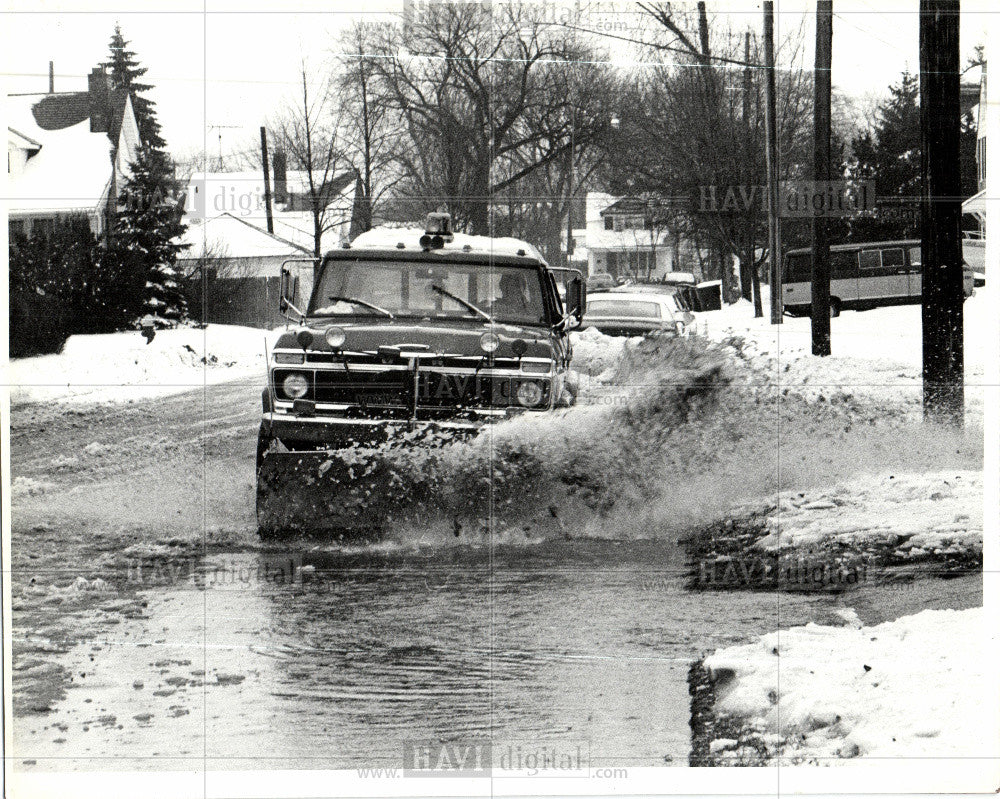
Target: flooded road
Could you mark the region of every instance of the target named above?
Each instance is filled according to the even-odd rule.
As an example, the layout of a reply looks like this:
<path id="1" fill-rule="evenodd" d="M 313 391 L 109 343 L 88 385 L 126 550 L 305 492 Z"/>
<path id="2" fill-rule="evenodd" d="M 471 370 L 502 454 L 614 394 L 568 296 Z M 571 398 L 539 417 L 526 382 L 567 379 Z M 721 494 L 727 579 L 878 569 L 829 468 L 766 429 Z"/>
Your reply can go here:
<path id="1" fill-rule="evenodd" d="M 141 591 L 147 604 L 141 615 L 108 627 L 104 639 L 83 642 L 58 659 L 72 672 L 72 684 L 51 713 L 17 719 L 14 753 L 21 769 L 208 769 L 400 767 L 404 741 L 490 739 L 496 748 L 511 745 L 585 746 L 591 767 L 685 765 L 690 749 L 688 667 L 703 652 L 809 621 L 837 623 L 834 609 L 848 605 L 868 624 L 928 606 L 963 607 L 982 602 L 978 577 L 905 586 L 864 587 L 841 596 L 741 592 L 691 593 L 684 590 L 681 549 L 654 542 L 573 541 L 518 548 L 401 552 L 381 549 L 222 553 L 211 557 L 169 585 Z M 152 579 L 148 569 L 131 579 Z"/>
<path id="2" fill-rule="evenodd" d="M 686 554 L 675 535 L 623 517 L 599 539 L 570 526 L 554 538 L 521 543 L 518 536 L 405 530 L 385 544 L 348 547 L 295 542 L 274 546 L 260 543 L 253 520 L 253 471 L 258 395 L 251 385 L 229 384 L 151 402 L 75 409 L 39 405 L 14 409 L 11 434 L 12 494 L 11 566 L 13 687 L 12 768 L 25 771 L 262 769 L 400 767 L 404 741 L 490 739 L 495 745 L 584 747 L 590 767 L 686 766 L 691 744 L 688 668 L 705 652 L 805 623 L 842 624 L 837 608 L 852 607 L 867 625 L 934 607 L 963 608 L 982 604 L 982 576 L 919 580 L 911 586 L 858 585 L 840 595 L 755 592 L 690 592 L 685 589 Z M 704 490 L 713 494 L 747 483 L 741 460 Z M 981 459 L 981 445 L 951 455 L 956 465 Z M 697 477 L 676 488 L 673 502 L 680 502 Z M 586 461 L 588 473 L 614 465 Z"/>

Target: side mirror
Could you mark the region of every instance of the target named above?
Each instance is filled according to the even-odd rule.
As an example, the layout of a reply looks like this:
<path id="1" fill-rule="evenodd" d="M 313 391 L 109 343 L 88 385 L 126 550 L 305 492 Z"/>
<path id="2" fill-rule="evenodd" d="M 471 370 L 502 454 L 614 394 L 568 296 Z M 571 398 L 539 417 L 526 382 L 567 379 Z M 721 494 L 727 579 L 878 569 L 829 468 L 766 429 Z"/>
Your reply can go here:
<path id="1" fill-rule="evenodd" d="M 296 300 L 297 301 L 299 278 L 293 275 L 289 266 L 283 266 L 281 270 L 279 306 L 279 310 L 284 316 L 289 316 L 288 311 L 298 312 Z"/>
<path id="2" fill-rule="evenodd" d="M 567 283 L 566 296 L 566 305 L 567 313 L 576 320 L 576 327 L 582 324 L 585 311 L 586 301 L 586 285 L 584 280 L 580 277 L 575 277 Z"/>

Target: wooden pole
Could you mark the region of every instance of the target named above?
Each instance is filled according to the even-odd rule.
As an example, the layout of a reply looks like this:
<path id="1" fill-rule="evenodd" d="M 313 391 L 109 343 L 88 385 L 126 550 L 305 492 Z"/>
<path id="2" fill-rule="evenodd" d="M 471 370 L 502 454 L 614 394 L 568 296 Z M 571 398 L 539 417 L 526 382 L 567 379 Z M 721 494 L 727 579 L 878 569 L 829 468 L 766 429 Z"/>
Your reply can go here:
<path id="1" fill-rule="evenodd" d="M 779 219 L 777 130 L 776 115 L 774 45 L 774 7 L 773 0 L 764 0 L 764 20 L 763 43 L 765 54 L 765 97 L 766 159 L 767 183 L 769 271 L 770 299 L 770 324 L 782 324 L 782 309 L 780 265 L 780 228 Z"/>
<path id="2" fill-rule="evenodd" d="M 264 183 L 264 200 L 266 212 L 267 228 L 268 233 L 274 234 L 274 228 L 271 201 L 271 193 L 270 172 L 268 154 L 266 131 L 265 127 L 261 125 L 260 129 L 262 160 Z"/>
<path id="3" fill-rule="evenodd" d="M 831 181 L 831 127 L 832 5 L 832 0 L 817 0 L 815 69 L 814 76 L 814 142 L 813 153 L 814 179 L 818 185 Z M 831 355 L 830 288 L 830 250 L 827 218 L 818 214 L 812 217 L 811 331 L 812 330 L 812 355 L 825 356 Z"/>
<path id="4" fill-rule="evenodd" d="M 961 220 L 960 149 L 960 101 L 959 0 L 921 0 L 919 36 L 920 54 L 920 107 L 922 166 L 921 228 L 923 277 L 922 290 L 923 404 L 924 417 L 960 425 L 964 422 L 964 386 L 963 275 L 960 224 Z"/>

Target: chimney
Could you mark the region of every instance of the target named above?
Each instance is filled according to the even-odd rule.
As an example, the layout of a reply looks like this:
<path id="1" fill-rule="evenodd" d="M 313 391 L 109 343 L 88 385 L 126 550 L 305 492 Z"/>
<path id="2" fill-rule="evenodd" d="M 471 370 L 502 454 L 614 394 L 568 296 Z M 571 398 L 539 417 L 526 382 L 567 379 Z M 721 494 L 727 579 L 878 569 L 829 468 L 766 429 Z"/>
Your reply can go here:
<path id="1" fill-rule="evenodd" d="M 111 97 L 109 77 L 102 67 L 94 67 L 88 77 L 88 85 L 90 120 L 90 132 L 108 132 L 110 127 L 111 107 Z"/>
<path id="2" fill-rule="evenodd" d="M 54 62 L 50 60 L 49 63 L 49 94 L 54 93 Z"/>
<path id="3" fill-rule="evenodd" d="M 288 201 L 286 156 L 282 148 L 276 148 L 272 158 L 273 184 L 273 191 L 275 204 L 285 205 Z"/>

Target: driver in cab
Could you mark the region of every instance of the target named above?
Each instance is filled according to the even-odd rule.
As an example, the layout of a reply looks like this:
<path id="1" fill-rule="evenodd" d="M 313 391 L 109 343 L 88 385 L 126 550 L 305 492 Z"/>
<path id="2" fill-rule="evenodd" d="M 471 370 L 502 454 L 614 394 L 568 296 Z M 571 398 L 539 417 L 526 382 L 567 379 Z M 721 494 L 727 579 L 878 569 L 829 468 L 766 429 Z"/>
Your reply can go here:
<path id="1" fill-rule="evenodd" d="M 526 313 L 530 313 L 532 307 L 528 296 L 527 283 L 523 275 L 512 273 L 501 274 L 498 285 L 499 295 L 492 301 L 491 310 L 493 315 L 502 318 L 522 318 Z"/>

